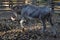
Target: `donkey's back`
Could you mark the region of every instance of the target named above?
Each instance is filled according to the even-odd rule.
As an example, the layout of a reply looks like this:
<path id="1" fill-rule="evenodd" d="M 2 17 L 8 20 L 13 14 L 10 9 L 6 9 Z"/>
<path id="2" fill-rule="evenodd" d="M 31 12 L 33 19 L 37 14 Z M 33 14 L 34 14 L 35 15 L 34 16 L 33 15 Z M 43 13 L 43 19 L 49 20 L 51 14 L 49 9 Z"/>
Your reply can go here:
<path id="1" fill-rule="evenodd" d="M 51 12 L 51 8 L 47 7 L 48 6 L 40 7 L 33 5 L 25 5 L 25 8 L 24 6 L 21 12 L 22 17 L 24 15 L 25 16 L 36 17 L 40 18 L 38 17 L 43 16 Z"/>

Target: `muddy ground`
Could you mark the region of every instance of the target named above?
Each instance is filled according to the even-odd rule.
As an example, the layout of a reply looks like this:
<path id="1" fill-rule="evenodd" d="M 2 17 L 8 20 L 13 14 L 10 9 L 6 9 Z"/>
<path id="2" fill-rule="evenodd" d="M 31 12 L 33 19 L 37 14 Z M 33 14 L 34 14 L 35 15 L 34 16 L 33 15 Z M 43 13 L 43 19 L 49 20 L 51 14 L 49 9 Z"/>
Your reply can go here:
<path id="1" fill-rule="evenodd" d="M 57 24 L 55 25 L 57 30 L 57 32 L 56 36 L 52 35 L 51 31 L 50 33 L 51 28 L 50 24 L 47 23 L 46 26 L 47 24 L 47 30 L 48 30 L 45 34 L 44 36 L 41 32 L 42 24 L 40 23 L 35 23 L 38 25 L 34 25 L 34 23 L 28 26 L 29 25 L 25 25 L 25 28 L 23 29 L 21 28 L 19 22 L 15 21 L 11 21 L 10 17 L 14 15 L 10 12 L 1 12 L 0 15 L 0 40 L 60 40 L 60 26 L 59 28 L 60 24 L 55 23 Z"/>

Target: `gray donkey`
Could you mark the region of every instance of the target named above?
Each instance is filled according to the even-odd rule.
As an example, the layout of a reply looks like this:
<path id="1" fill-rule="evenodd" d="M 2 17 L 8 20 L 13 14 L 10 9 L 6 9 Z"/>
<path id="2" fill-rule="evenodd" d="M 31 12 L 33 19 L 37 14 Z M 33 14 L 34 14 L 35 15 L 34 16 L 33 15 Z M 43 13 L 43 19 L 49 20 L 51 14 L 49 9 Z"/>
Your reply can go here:
<path id="1" fill-rule="evenodd" d="M 17 6 L 13 7 L 13 10 L 16 10 L 16 13 L 21 15 L 21 18 L 20 23 L 22 28 L 24 28 L 23 23 L 25 20 L 26 19 L 30 19 L 31 20 L 37 18 L 42 21 L 43 26 L 42 31 L 44 33 L 46 29 L 46 23 L 45 25 L 46 21 L 46 20 L 51 24 L 53 33 L 56 34 L 56 31 L 53 23 L 52 22 L 52 9 L 46 6 L 42 7 L 40 7 L 33 5 L 31 5 L 27 4 L 29 5 Z M 20 9 L 21 9 L 21 10 L 20 11 Z"/>

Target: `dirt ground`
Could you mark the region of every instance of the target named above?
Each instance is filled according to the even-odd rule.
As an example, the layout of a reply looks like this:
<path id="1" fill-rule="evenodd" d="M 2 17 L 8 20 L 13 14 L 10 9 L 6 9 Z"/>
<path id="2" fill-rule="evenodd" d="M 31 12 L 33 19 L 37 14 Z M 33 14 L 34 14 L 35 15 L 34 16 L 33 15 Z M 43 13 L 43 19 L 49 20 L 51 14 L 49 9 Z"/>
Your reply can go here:
<path id="1" fill-rule="evenodd" d="M 4 14 L 0 13 L 0 40 L 60 40 L 60 26 L 59 28 L 60 24 L 56 24 L 57 32 L 56 36 L 52 35 L 52 33 L 50 33 L 51 28 L 49 27 L 51 27 L 48 23 L 47 26 L 47 30 L 48 30 L 45 34 L 44 36 L 41 32 L 42 24 L 38 23 L 35 23 L 38 25 L 33 25 L 27 26 L 23 29 L 21 28 L 19 23 L 16 21 L 12 21 L 8 18 L 10 18 L 9 15 L 11 16 L 13 16 L 8 13 L 7 15 L 6 12 L 2 13 Z M 6 18 L 6 19 L 5 20 L 5 18 Z"/>

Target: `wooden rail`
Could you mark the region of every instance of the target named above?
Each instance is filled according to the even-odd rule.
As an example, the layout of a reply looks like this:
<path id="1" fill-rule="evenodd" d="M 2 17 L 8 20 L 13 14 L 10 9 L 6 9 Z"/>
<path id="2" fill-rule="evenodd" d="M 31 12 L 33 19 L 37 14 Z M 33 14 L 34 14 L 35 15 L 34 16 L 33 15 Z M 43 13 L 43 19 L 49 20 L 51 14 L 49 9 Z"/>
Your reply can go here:
<path id="1" fill-rule="evenodd" d="M 0 11 L 11 11 L 11 9 L 9 7 L 9 2 L 2 2 L 2 4 L 0 6 L 1 8 L 2 6 L 2 9 L 0 8 Z M 21 4 L 22 5 L 26 3 L 23 2 L 13 2 L 13 6 L 16 4 Z M 4 9 L 4 7 L 5 7 L 5 8 Z M 5 9 L 6 8 L 8 9 Z"/>

